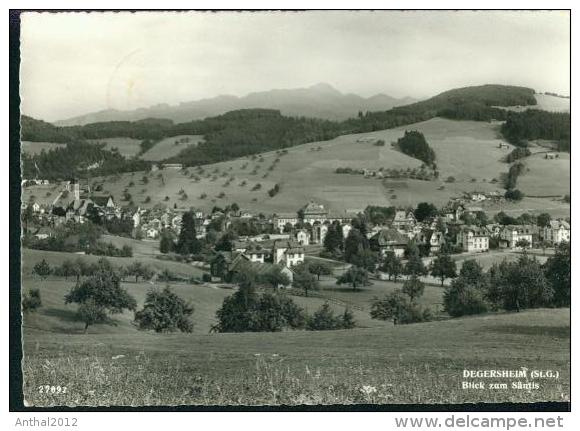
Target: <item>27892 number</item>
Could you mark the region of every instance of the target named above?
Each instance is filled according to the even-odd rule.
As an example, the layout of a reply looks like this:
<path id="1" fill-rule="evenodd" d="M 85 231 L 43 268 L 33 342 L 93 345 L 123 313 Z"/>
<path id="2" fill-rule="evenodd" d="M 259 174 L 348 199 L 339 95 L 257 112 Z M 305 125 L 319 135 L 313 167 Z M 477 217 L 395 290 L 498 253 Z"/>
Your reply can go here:
<path id="1" fill-rule="evenodd" d="M 66 394 L 67 392 L 67 387 L 65 386 L 57 386 L 45 385 L 41 385 L 39 386 L 38 387 L 38 392 L 42 394 L 53 394 L 57 395 L 60 394 Z"/>

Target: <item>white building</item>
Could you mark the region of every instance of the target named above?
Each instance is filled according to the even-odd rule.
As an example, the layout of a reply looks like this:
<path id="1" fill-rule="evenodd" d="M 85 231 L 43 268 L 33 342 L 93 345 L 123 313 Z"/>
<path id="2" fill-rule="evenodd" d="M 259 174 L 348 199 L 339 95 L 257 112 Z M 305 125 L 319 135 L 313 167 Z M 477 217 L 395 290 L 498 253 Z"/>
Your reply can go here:
<path id="1" fill-rule="evenodd" d="M 530 247 L 533 243 L 533 227 L 528 225 L 508 225 L 503 227 L 500 234 L 500 242 L 504 247 L 515 249 L 518 241 L 525 240 L 529 243 Z"/>
<path id="2" fill-rule="evenodd" d="M 548 242 L 555 245 L 564 242 L 570 242 L 570 224 L 563 220 L 554 220 L 550 221 L 549 225 L 543 228 L 542 235 L 543 233 L 543 239 Z"/>
<path id="3" fill-rule="evenodd" d="M 456 244 L 462 247 L 462 250 L 466 252 L 484 252 L 489 250 L 489 235 L 487 229 L 474 226 L 463 226 L 457 234 Z"/>
<path id="4" fill-rule="evenodd" d="M 301 229 L 296 232 L 296 241 L 301 245 L 305 246 L 309 245 L 310 239 L 310 235 L 308 231 L 304 229 Z"/>

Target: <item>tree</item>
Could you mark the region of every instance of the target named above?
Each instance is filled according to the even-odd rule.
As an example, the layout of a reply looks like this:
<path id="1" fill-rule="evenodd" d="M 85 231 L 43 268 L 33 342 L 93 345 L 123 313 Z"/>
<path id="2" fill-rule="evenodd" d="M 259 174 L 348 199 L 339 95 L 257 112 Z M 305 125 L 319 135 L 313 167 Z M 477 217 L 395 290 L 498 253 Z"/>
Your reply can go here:
<path id="1" fill-rule="evenodd" d="M 545 264 L 545 275 L 552 288 L 554 293 L 553 298 L 554 305 L 561 307 L 569 307 L 571 302 L 570 296 L 571 290 L 571 251 L 569 242 L 563 242 L 556 248 L 554 256 L 550 257 Z"/>
<path id="2" fill-rule="evenodd" d="M 549 226 L 551 219 L 551 215 L 547 213 L 542 213 L 538 215 L 536 221 L 538 226 L 541 227 L 545 227 Z"/>
<path id="3" fill-rule="evenodd" d="M 344 244 L 344 239 L 341 226 L 339 222 L 335 222 L 328 226 L 328 230 L 323 243 L 325 250 L 330 253 L 335 254 L 339 253 L 343 250 Z"/>
<path id="4" fill-rule="evenodd" d="M 483 313 L 488 311 L 488 305 L 485 296 L 485 291 L 465 277 L 461 276 L 452 281 L 451 285 L 445 288 L 444 297 L 444 304 L 445 310 L 451 317 L 459 317 L 465 315 L 470 315 Z"/>
<path id="5" fill-rule="evenodd" d="M 222 235 L 216 243 L 215 248 L 216 251 L 232 251 L 233 249 L 233 243 L 236 238 L 235 234 L 231 232 L 226 232 L 226 233 Z"/>
<path id="6" fill-rule="evenodd" d="M 464 260 L 459 273 L 459 276 L 463 278 L 467 283 L 475 285 L 485 283 L 485 275 L 481 266 L 475 259 Z"/>
<path id="7" fill-rule="evenodd" d="M 514 310 L 518 311 L 523 308 L 534 308 L 551 305 L 554 295 L 554 291 L 552 286 L 546 278 L 542 267 L 538 261 L 526 254 L 522 254 L 516 262 L 508 262 L 504 261 L 500 264 L 496 264 L 490 268 L 489 274 L 490 284 L 488 293 L 488 297 L 500 305 L 507 310 Z"/>
<path id="8" fill-rule="evenodd" d="M 159 248 L 161 253 L 165 254 L 174 251 L 175 248 L 174 237 L 172 232 L 164 228 L 161 232 L 160 237 L 160 241 Z"/>
<path id="9" fill-rule="evenodd" d="M 148 330 L 153 330 L 158 333 L 180 331 L 189 333 L 193 331 L 193 324 L 190 319 L 194 311 L 194 307 L 174 293 L 167 285 L 162 291 L 152 289 L 147 293 L 143 309 L 136 312 L 134 320 L 139 329 Z"/>
<path id="10" fill-rule="evenodd" d="M 525 195 L 524 194 L 524 193 L 517 189 L 510 189 L 505 192 L 504 196 L 506 200 L 515 201 L 519 201 L 523 199 Z"/>
<path id="11" fill-rule="evenodd" d="M 319 281 L 321 275 L 332 275 L 332 266 L 325 262 L 321 261 L 312 261 L 307 264 L 307 268 L 309 272 L 317 276 L 317 280 Z"/>
<path id="12" fill-rule="evenodd" d="M 403 265 L 401 259 L 397 257 L 393 251 L 388 251 L 385 255 L 382 265 L 379 269 L 384 272 L 388 274 L 389 280 L 392 278 L 394 282 L 397 282 L 397 278 L 403 273 Z"/>
<path id="13" fill-rule="evenodd" d="M 355 292 L 358 286 L 364 286 L 370 284 L 369 280 L 368 273 L 365 268 L 358 267 L 353 265 L 343 274 L 338 278 L 336 283 L 339 285 L 346 284 L 350 284 Z"/>
<path id="14" fill-rule="evenodd" d="M 522 238 L 523 239 L 519 239 L 516 243 L 515 246 L 522 249 L 522 250 L 527 251 L 525 250 L 531 246 L 530 242 L 526 239 Z"/>
<path id="15" fill-rule="evenodd" d="M 326 330 L 349 329 L 353 328 L 355 325 L 354 317 L 352 313 L 349 309 L 345 309 L 344 315 L 336 316 L 332 310 L 328 302 L 326 302 L 321 306 L 320 306 L 310 318 L 308 318 L 306 325 L 306 329 L 312 331 Z"/>
<path id="16" fill-rule="evenodd" d="M 35 274 L 39 276 L 42 280 L 45 280 L 52 272 L 52 270 L 48 263 L 47 263 L 45 259 L 42 259 L 41 261 L 34 265 L 33 270 L 33 274 Z"/>
<path id="17" fill-rule="evenodd" d="M 425 288 L 425 284 L 421 282 L 417 276 L 413 275 L 410 279 L 406 280 L 402 288 L 403 293 L 409 296 L 411 302 L 414 302 L 418 297 L 422 296 Z"/>
<path id="18" fill-rule="evenodd" d="M 407 262 L 404 267 L 404 271 L 406 275 L 410 276 L 414 275 L 418 276 L 422 275 L 426 275 L 428 272 L 423 262 L 418 248 L 415 244 L 411 243 L 408 247 L 406 251 L 407 255 Z"/>
<path id="19" fill-rule="evenodd" d="M 41 299 L 40 290 L 38 289 L 31 289 L 23 295 L 22 300 L 22 304 L 21 302 L 23 312 L 34 312 L 41 307 L 42 303 Z"/>
<path id="20" fill-rule="evenodd" d="M 404 324 L 427 321 L 432 319 L 430 310 L 422 307 L 411 301 L 408 295 L 404 294 L 401 290 L 397 289 L 392 293 L 386 296 L 382 299 L 375 298 L 372 304 L 370 314 L 373 319 L 386 320 L 392 320 L 395 325 L 400 324 Z"/>
<path id="21" fill-rule="evenodd" d="M 195 222 L 195 217 L 193 211 L 189 211 L 184 213 L 182 217 L 180 234 L 176 246 L 176 250 L 181 254 L 198 254 L 201 250 L 201 244 L 196 235 Z"/>
<path id="22" fill-rule="evenodd" d="M 153 271 L 146 266 L 140 261 L 136 261 L 126 267 L 125 271 L 126 275 L 133 276 L 135 277 L 135 283 L 137 283 L 139 278 L 140 277 L 144 279 L 150 279 L 153 275 Z"/>
<path id="23" fill-rule="evenodd" d="M 217 323 L 212 329 L 218 332 L 250 332 L 279 331 L 285 328 L 290 328 L 294 329 L 303 327 L 305 320 L 304 311 L 285 295 L 277 292 L 258 295 L 255 288 L 257 277 L 255 269 L 249 266 L 241 269 L 236 275 L 234 281 L 239 284 L 239 289 L 232 295 L 225 298 L 220 309 L 216 313 Z"/>
<path id="24" fill-rule="evenodd" d="M 422 202 L 417 205 L 416 211 L 415 209 L 414 214 L 417 221 L 422 222 L 425 220 L 435 217 L 438 213 L 437 207 L 430 203 Z"/>
<path id="25" fill-rule="evenodd" d="M 136 307 L 136 301 L 127 291 L 120 286 L 120 280 L 117 274 L 106 271 L 99 271 L 82 283 L 77 283 L 65 297 L 65 304 L 74 303 L 80 304 L 76 315 L 85 323 L 85 333 L 89 326 L 98 323 L 112 323 L 107 315 L 120 313 L 126 309 L 134 311 Z"/>
<path id="26" fill-rule="evenodd" d="M 291 282 L 290 278 L 286 274 L 282 272 L 282 268 L 278 265 L 272 265 L 268 270 L 261 274 L 258 278 L 259 282 L 266 284 L 275 289 L 281 286 L 283 287 L 288 286 Z"/>
<path id="27" fill-rule="evenodd" d="M 344 256 L 346 261 L 350 263 L 354 263 L 357 258 L 363 251 L 368 246 L 368 242 L 359 229 L 353 227 L 350 231 L 344 243 Z"/>
<path id="28" fill-rule="evenodd" d="M 293 281 L 293 286 L 299 289 L 303 289 L 306 297 L 308 297 L 308 292 L 311 290 L 319 290 L 319 283 L 316 277 L 309 270 L 309 268 L 303 268 L 295 270 Z"/>
<path id="29" fill-rule="evenodd" d="M 68 280 L 68 277 L 77 275 L 77 271 L 75 267 L 75 265 L 71 260 L 67 259 L 65 260 L 64 260 L 60 268 L 60 271 L 61 275 L 65 277 L 65 280 Z"/>
<path id="30" fill-rule="evenodd" d="M 447 254 L 441 254 L 432 261 L 430 271 L 432 276 L 441 280 L 441 286 L 443 286 L 445 279 L 449 278 L 453 278 L 457 276 L 456 271 L 456 264 L 454 260 Z"/>

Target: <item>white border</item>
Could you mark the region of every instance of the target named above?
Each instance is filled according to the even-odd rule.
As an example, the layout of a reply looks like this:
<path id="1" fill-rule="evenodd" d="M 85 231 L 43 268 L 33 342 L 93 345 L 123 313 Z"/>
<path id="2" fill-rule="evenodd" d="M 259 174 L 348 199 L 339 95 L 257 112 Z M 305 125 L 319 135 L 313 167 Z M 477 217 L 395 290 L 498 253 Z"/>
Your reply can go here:
<path id="1" fill-rule="evenodd" d="M 178 427 L 203 430 L 239 429 L 266 430 L 327 429 L 354 430 L 363 426 L 370 429 L 394 429 L 393 416 L 448 417 L 443 413 L 416 413 L 412 414 L 392 413 L 259 413 L 102 413 L 8 413 L 8 309 L 7 305 L 8 267 L 8 245 L 6 241 L 2 251 L 2 275 L 6 291 L 1 314 L 5 337 L 2 344 L 1 366 L 3 370 L 1 384 L 2 423 L 6 429 L 15 429 L 14 424 L 17 417 L 79 417 L 79 430 L 125 429 L 130 428 L 144 430 Z M 8 1 L 7 8 L 22 9 L 47 8 L 59 9 L 78 8 L 112 9 L 116 8 L 131 9 L 205 8 L 212 9 L 375 9 L 387 8 L 394 9 L 410 9 L 417 8 L 440 9 L 468 8 L 473 9 L 572 9 L 572 24 L 577 20 L 575 12 L 580 11 L 573 1 L 554 1 L 512 0 L 479 2 L 450 0 L 433 2 L 412 0 L 383 2 L 376 0 L 363 0 L 355 2 L 314 0 L 310 1 L 278 1 L 250 0 L 242 2 L 220 0 L 212 1 L 189 1 L 167 0 L 160 2 L 147 2 L 134 0 L 116 1 L 32 1 Z M 456 415 L 511 417 L 564 416 L 565 429 L 577 429 L 580 424 L 577 413 L 580 409 L 580 402 L 575 401 L 573 413 L 538 414 L 532 413 L 450 413 Z M 7 190 L 9 170 L 5 168 L 0 173 L 2 180 L 2 199 L 4 210 L 0 212 L 0 222 L 7 230 L 9 225 L 6 203 L 8 199 Z M 578 71 L 578 33 L 572 26 L 572 71 Z M 2 120 L 4 138 L 8 133 L 8 92 L 5 86 L 5 93 Z M 572 400 L 580 395 L 577 367 L 572 367 Z M 577 112 L 579 95 L 577 89 L 580 84 L 572 85 L 572 114 Z M 6 51 L 2 70 L 4 83 L 8 80 L 8 56 Z M 574 190 L 579 183 L 580 174 L 573 166 L 571 178 Z M 2 33 L 2 49 L 8 51 L 8 32 L 6 27 Z M 3 160 L 8 160 L 8 145 L 7 140 L 0 148 Z M 577 317 L 572 318 L 572 333 L 575 339 L 578 332 Z M 572 137 L 577 138 L 578 122 L 573 115 Z M 572 354 L 575 359 L 580 356 L 577 342 L 572 343 Z M 573 274 L 572 285 L 574 291 L 580 278 L 577 269 Z M 572 245 L 573 257 L 577 256 L 580 242 L 573 241 Z M 574 215 L 578 204 L 576 198 L 571 207 Z M 574 152 L 580 143 L 579 139 L 573 139 Z M 578 292 L 572 295 L 578 301 Z M 5 231 L 5 239 L 11 234 Z"/>

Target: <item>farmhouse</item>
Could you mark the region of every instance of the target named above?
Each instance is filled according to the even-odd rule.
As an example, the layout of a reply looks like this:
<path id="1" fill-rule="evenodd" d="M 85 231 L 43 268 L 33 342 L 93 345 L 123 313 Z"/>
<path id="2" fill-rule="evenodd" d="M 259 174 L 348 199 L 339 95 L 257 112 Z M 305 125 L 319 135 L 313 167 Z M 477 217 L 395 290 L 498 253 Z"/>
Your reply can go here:
<path id="1" fill-rule="evenodd" d="M 484 252 L 489 250 L 489 235 L 487 229 L 474 226 L 462 226 L 457 235 L 456 244 L 462 247 L 462 250 L 466 252 Z"/>
<path id="2" fill-rule="evenodd" d="M 570 242 L 570 227 L 569 223 L 563 220 L 551 220 L 549 225 L 543 228 L 541 232 L 543 239 L 548 242 L 555 245 L 564 242 Z"/>
<path id="3" fill-rule="evenodd" d="M 518 241 L 523 240 L 527 240 L 531 247 L 533 243 L 533 239 L 534 229 L 531 225 L 508 225 L 503 227 L 500 234 L 500 246 L 515 249 Z"/>
<path id="4" fill-rule="evenodd" d="M 398 231 L 394 229 L 383 229 L 369 239 L 370 245 L 372 250 L 379 252 L 381 256 L 385 256 L 387 252 L 391 251 L 394 252 L 397 257 L 402 257 L 409 241 L 408 237 L 402 234 Z"/>

